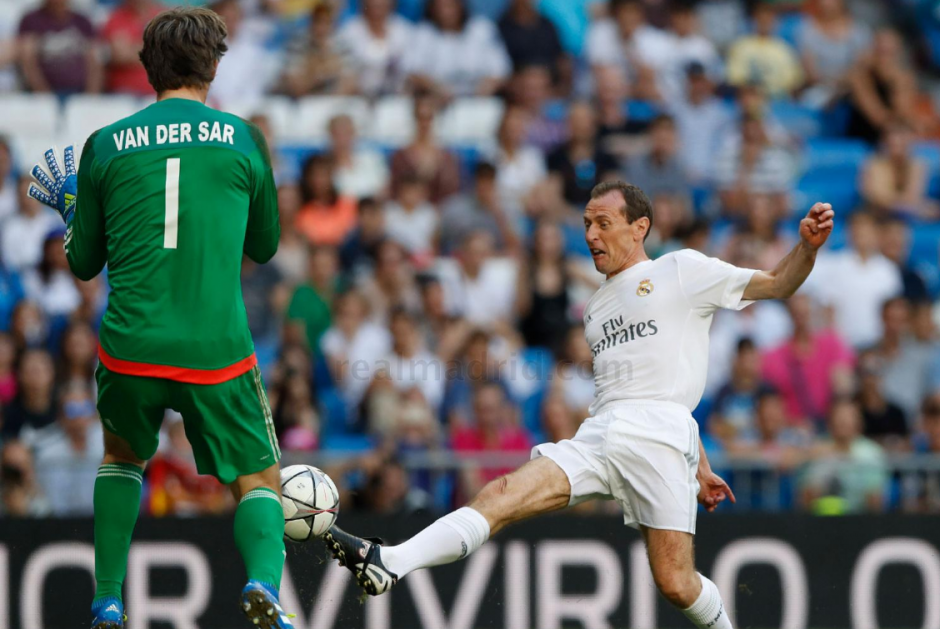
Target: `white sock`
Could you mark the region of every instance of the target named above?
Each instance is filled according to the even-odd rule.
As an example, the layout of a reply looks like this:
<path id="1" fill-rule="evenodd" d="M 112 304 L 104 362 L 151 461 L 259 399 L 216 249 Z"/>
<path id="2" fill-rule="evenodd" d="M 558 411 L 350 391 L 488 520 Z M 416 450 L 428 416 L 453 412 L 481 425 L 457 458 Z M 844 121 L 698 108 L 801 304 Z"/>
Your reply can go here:
<path id="1" fill-rule="evenodd" d="M 396 546 L 383 546 L 381 550 L 381 559 L 385 567 L 400 578 L 415 570 L 451 563 L 459 560 L 474 552 L 486 542 L 490 534 L 490 527 L 484 516 L 472 508 L 464 507 L 441 518 L 408 540 Z"/>
<path id="2" fill-rule="evenodd" d="M 682 611 L 699 629 L 732 629 L 730 618 L 724 608 L 717 585 L 699 573 L 702 585 L 702 590 L 698 598 L 692 606 Z"/>

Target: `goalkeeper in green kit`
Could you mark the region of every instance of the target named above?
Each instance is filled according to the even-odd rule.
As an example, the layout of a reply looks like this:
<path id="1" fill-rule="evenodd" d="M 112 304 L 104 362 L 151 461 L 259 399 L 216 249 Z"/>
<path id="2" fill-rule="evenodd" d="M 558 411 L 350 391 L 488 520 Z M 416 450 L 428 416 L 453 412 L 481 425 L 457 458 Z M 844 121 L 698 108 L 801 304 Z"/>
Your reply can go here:
<path id="1" fill-rule="evenodd" d="M 97 405 L 105 430 L 105 457 L 97 475 L 94 496 L 97 589 L 92 606 L 92 629 L 119 629 L 125 626 L 122 590 L 131 538 L 139 510 L 143 469 L 157 449 L 159 431 L 166 408 L 181 412 L 200 473 L 212 475 L 230 487 L 238 503 L 233 532 L 249 578 L 239 603 L 253 625 L 267 629 L 289 629 L 292 625 L 277 601 L 284 560 L 284 522 L 279 496 L 279 447 L 254 351 L 240 288 L 242 255 L 262 264 L 274 256 L 279 238 L 277 198 L 268 149 L 259 129 L 235 116 L 216 111 L 203 104 L 225 47 L 226 27 L 216 14 L 203 8 L 179 8 L 159 14 L 146 28 L 140 57 L 159 100 L 140 112 L 95 132 L 86 142 L 77 175 L 71 146 L 66 149 L 62 171 L 52 150 L 46 152 L 47 171 L 37 165 L 30 194 L 60 212 L 68 225 L 65 242 L 70 269 L 83 281 L 97 276 L 108 263 L 111 292 L 100 332 Z"/>

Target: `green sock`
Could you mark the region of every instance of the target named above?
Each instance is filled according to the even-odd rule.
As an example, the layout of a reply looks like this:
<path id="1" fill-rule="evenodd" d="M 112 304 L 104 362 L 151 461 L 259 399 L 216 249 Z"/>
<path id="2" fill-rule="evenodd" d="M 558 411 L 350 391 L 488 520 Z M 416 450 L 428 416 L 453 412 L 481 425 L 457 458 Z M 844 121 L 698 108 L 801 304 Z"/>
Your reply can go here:
<path id="1" fill-rule="evenodd" d="M 102 464 L 99 468 L 94 490 L 94 510 L 95 568 L 96 586 L 95 601 L 111 597 L 121 600 L 123 582 L 126 575 L 128 557 L 133 530 L 139 513 L 142 484 L 142 469 L 136 465 L 126 464 Z"/>
<path id="2" fill-rule="evenodd" d="M 249 580 L 256 580 L 279 589 L 285 557 L 285 547 L 283 537 L 285 524 L 281 502 L 276 492 L 267 488 L 258 488 L 248 492 L 242 497 L 235 514 L 234 532 L 236 544 L 244 561 Z"/>

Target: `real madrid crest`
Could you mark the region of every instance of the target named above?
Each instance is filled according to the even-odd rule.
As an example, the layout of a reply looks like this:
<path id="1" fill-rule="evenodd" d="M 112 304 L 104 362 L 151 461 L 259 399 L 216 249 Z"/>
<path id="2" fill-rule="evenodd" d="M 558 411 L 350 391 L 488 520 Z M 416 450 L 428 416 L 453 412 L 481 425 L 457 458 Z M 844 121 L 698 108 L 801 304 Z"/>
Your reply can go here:
<path id="1" fill-rule="evenodd" d="M 643 297 L 649 295 L 653 290 L 653 285 L 650 279 L 645 279 L 640 282 L 636 291 L 637 296 Z"/>

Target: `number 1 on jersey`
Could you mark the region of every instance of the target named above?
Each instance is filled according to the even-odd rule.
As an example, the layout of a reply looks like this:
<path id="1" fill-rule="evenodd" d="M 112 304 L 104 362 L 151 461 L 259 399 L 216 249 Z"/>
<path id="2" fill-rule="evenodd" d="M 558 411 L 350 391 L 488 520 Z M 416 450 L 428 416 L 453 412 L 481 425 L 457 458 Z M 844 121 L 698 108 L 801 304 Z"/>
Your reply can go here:
<path id="1" fill-rule="evenodd" d="M 177 245 L 178 225 L 180 158 L 171 158 L 167 160 L 166 175 L 166 187 L 164 248 L 169 249 L 176 249 Z"/>

